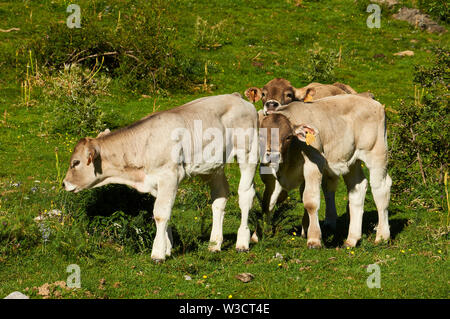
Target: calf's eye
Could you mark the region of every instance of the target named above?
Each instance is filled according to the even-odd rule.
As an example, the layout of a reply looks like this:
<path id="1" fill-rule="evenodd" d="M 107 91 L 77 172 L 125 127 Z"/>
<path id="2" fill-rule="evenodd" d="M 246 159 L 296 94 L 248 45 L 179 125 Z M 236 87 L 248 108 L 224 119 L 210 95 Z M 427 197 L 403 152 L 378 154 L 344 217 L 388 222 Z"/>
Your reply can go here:
<path id="1" fill-rule="evenodd" d="M 78 160 L 74 160 L 72 163 L 72 167 L 75 167 L 80 164 L 80 161 Z"/>

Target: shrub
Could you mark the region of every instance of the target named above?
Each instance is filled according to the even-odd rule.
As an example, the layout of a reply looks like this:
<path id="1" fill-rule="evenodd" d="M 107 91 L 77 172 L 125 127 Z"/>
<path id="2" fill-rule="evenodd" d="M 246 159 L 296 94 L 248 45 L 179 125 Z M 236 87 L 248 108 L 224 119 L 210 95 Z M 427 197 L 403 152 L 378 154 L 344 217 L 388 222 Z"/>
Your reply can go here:
<path id="1" fill-rule="evenodd" d="M 447 23 L 449 22 L 450 12 L 448 2 L 447 0 L 419 0 L 418 3 L 418 7 L 423 11 L 426 13 Z"/>
<path id="2" fill-rule="evenodd" d="M 211 25 L 205 20 L 200 17 L 197 17 L 195 27 L 194 44 L 197 48 L 202 49 L 210 50 L 211 49 L 216 49 L 222 46 L 225 42 L 224 35 L 225 19 L 215 25 Z"/>
<path id="3" fill-rule="evenodd" d="M 306 69 L 305 76 L 308 82 L 322 82 L 327 83 L 334 82 L 336 78 L 335 77 L 334 70 L 337 64 L 336 58 L 338 54 L 334 51 L 330 51 L 326 52 L 319 49 L 314 51 L 308 56 L 306 64 Z"/>
<path id="4" fill-rule="evenodd" d="M 449 115 L 448 84 L 450 65 L 450 51 L 443 49 L 436 49 L 434 62 L 428 66 L 416 66 L 414 81 L 417 83 L 415 101 L 408 101 L 402 100 L 398 115 L 391 129 L 391 163 L 393 179 L 393 193 L 402 196 L 406 194 L 421 200 L 424 205 L 435 207 L 442 207 L 443 200 L 439 201 L 439 195 L 442 191 L 444 179 L 444 175 L 448 170 L 449 146 L 449 126 L 450 120 Z"/>
<path id="5" fill-rule="evenodd" d="M 156 1 L 150 1 L 136 5 L 131 1 L 112 1 L 103 5 L 90 1 L 81 1 L 80 5 L 82 9 L 81 28 L 68 28 L 66 24 L 55 21 L 50 21 L 44 34 L 29 42 L 28 47 L 33 50 L 43 66 L 53 69 L 60 69 L 66 64 L 77 63 L 92 69 L 96 59 L 104 58 L 103 68 L 113 77 L 120 77 L 122 82 L 129 88 L 144 93 L 188 88 L 192 83 L 194 76 L 190 60 L 177 50 L 172 39 L 176 36 L 176 29 L 170 24 L 169 9 L 170 2 Z"/>
<path id="6" fill-rule="evenodd" d="M 102 74 L 95 74 L 95 68 L 91 71 L 82 68 L 77 65 L 65 65 L 63 70 L 53 75 L 45 77 L 43 86 L 44 100 L 47 105 L 51 107 L 49 126 L 50 131 L 54 133 L 62 133 L 66 132 L 78 136 L 92 135 L 106 128 L 105 119 L 105 114 L 96 103 L 99 96 L 108 94 L 108 85 L 111 79 Z"/>

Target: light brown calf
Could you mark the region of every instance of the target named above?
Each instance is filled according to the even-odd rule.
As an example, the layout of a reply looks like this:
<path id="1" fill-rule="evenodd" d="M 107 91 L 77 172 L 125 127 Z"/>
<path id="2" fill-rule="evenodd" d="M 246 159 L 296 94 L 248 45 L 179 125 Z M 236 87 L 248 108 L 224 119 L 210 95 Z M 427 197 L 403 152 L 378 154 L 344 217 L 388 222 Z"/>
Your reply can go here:
<path id="1" fill-rule="evenodd" d="M 149 193 L 156 197 L 153 213 L 157 229 L 152 249 L 151 258 L 158 261 L 171 254 L 172 243 L 169 238 L 168 225 L 179 183 L 186 177 L 200 175 L 210 183 L 212 204 L 213 222 L 210 240 L 210 251 L 220 251 L 223 238 L 222 226 L 228 194 L 228 183 L 224 173 L 224 165 L 231 159 L 237 158 L 241 175 L 238 189 L 241 223 L 237 235 L 236 250 L 249 250 L 250 232 L 248 225 L 248 216 L 255 192 L 253 182 L 258 156 L 257 116 L 253 105 L 241 98 L 239 94 L 227 94 L 201 98 L 181 106 L 152 114 L 126 127 L 113 132 L 106 130 L 94 138 L 82 138 L 75 147 L 70 160 L 70 165 L 63 183 L 65 191 L 76 192 L 113 183 L 129 185 L 140 192 Z M 243 137 L 246 143 L 240 143 L 234 139 L 233 128 L 237 132 L 246 132 L 236 137 Z"/>
<path id="2" fill-rule="evenodd" d="M 302 88 L 294 88 L 288 80 L 281 78 L 275 78 L 261 88 L 253 87 L 248 88 L 245 92 L 246 97 L 253 103 L 262 100 L 264 108 L 262 113 L 266 116 L 268 112 L 276 110 L 279 106 L 288 104 L 295 101 L 299 101 L 308 102 L 330 96 L 345 94 L 357 94 L 357 92 L 347 85 L 342 83 L 337 82 L 331 85 L 318 83 L 311 83 Z"/>
<path id="3" fill-rule="evenodd" d="M 276 199 L 282 190 L 291 190 L 304 183 L 305 187 L 302 196 L 305 209 L 303 228 L 307 234 L 307 245 L 312 248 L 321 246 L 321 232 L 318 220 L 318 212 L 320 204 L 320 187 L 324 191 L 326 203 L 326 219 L 336 216 L 334 197 L 339 176 L 343 175 L 348 191 L 350 218 L 349 232 L 345 244 L 352 247 L 356 245 L 361 236 L 364 201 L 368 183 L 360 164 L 365 163 L 370 172 L 370 184 L 377 209 L 379 221 L 377 227 L 376 242 L 389 239 L 390 234 L 387 208 L 389 203 L 391 180 L 387 172 L 387 143 L 384 107 L 377 101 L 355 95 L 341 95 L 324 98 L 310 103 L 294 102 L 282 107 L 262 119 L 260 133 L 267 129 L 266 138 L 262 140 L 261 151 L 265 153 L 261 163 L 266 172 L 261 177 L 266 187 L 263 198 L 263 209 L 270 211 L 276 203 Z M 279 157 L 279 161 L 272 161 Z"/>

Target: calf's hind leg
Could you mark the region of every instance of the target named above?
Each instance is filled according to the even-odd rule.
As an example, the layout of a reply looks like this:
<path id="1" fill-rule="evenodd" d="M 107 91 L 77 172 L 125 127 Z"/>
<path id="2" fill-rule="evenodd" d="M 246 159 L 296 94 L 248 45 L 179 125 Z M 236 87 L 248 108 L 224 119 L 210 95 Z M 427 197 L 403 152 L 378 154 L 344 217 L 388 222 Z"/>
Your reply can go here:
<path id="1" fill-rule="evenodd" d="M 361 166 L 361 162 L 357 161 L 353 166 L 351 166 L 348 174 L 344 175 L 344 180 L 346 184 L 348 191 L 349 204 L 350 222 L 348 236 L 344 244 L 345 246 L 354 247 L 360 239 L 362 234 L 362 221 L 364 210 L 364 202 L 368 183 Z"/>
<path id="2" fill-rule="evenodd" d="M 212 229 L 211 233 L 210 238 L 209 250 L 213 252 L 220 251 L 223 240 L 223 221 L 225 212 L 225 208 L 227 201 L 227 197 L 229 193 L 229 186 L 223 170 L 215 174 L 211 175 L 209 180 L 209 184 L 211 191 L 212 206 L 213 218 Z"/>
<path id="3" fill-rule="evenodd" d="M 377 243 L 383 240 L 388 240 L 390 237 L 390 233 L 388 217 L 388 207 L 390 199 L 390 189 L 392 181 L 387 172 L 387 147 L 386 136 L 384 135 L 383 143 L 378 143 L 370 153 L 366 157 L 364 161 L 370 172 L 370 183 L 371 189 L 378 213 L 378 222 L 375 242 Z"/>
<path id="4" fill-rule="evenodd" d="M 391 178 L 387 173 L 386 167 L 382 167 L 370 168 L 370 183 L 371 189 L 378 213 L 378 222 L 375 242 L 378 243 L 384 240 L 388 240 L 390 237 L 390 231 L 388 217 L 388 208 L 390 197 L 390 189 L 392 182 Z"/>
<path id="5" fill-rule="evenodd" d="M 238 232 L 237 236 L 236 249 L 239 251 L 246 251 L 249 249 L 250 235 L 250 231 L 248 225 L 248 215 L 250 210 L 252 206 L 253 200 L 255 193 L 254 187 L 253 180 L 255 173 L 256 168 L 256 164 L 248 163 L 242 163 L 242 161 L 239 165 L 241 175 L 239 185 L 238 191 L 239 199 L 239 205 L 241 212 L 241 223 Z"/>

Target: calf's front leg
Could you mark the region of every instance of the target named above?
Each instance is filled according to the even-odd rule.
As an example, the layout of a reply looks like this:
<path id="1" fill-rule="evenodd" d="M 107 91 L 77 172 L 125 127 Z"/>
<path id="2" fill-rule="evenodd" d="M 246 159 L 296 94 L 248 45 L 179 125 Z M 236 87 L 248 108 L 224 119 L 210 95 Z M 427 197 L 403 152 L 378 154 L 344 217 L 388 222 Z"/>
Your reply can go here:
<path id="1" fill-rule="evenodd" d="M 306 219 L 303 217 L 303 227 L 305 230 L 307 226 L 307 244 L 308 248 L 321 248 L 321 231 L 319 223 L 318 212 L 320 205 L 320 192 L 322 175 L 316 165 L 308 160 L 306 160 L 304 165 L 305 187 L 303 194 L 303 200 L 305 211 L 305 215 L 308 214 L 309 220 L 309 225 L 305 225 Z"/>
<path id="2" fill-rule="evenodd" d="M 171 244 L 168 232 L 168 223 L 170 219 L 172 209 L 176 196 L 178 185 L 177 177 L 175 176 L 166 175 L 158 181 L 157 197 L 154 206 L 153 214 L 156 225 L 156 233 L 152 247 L 151 258 L 157 262 L 165 260 L 166 255 L 170 255 L 171 249 Z"/>

